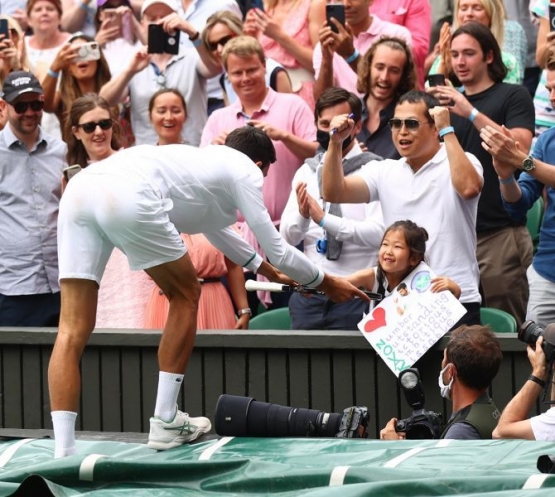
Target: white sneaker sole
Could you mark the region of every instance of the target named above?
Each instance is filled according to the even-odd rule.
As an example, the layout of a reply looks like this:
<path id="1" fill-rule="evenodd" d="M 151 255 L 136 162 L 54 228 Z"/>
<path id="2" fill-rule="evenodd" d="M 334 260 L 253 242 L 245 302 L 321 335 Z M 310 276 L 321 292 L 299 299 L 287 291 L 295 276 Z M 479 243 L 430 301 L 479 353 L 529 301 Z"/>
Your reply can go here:
<path id="1" fill-rule="evenodd" d="M 192 434 L 181 436 L 179 435 L 172 439 L 167 441 L 157 440 L 153 439 L 149 439 L 147 443 L 148 447 L 157 450 L 166 450 L 184 445 L 188 443 L 192 442 L 211 430 L 211 425 L 204 430 L 200 430 Z"/>

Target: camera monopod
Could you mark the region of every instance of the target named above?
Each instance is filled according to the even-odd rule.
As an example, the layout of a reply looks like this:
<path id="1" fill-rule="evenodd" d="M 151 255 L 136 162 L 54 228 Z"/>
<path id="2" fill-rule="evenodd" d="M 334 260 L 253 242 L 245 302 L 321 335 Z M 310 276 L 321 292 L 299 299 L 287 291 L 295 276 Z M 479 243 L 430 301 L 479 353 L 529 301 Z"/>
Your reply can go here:
<path id="1" fill-rule="evenodd" d="M 257 291 L 280 292 L 293 292 L 309 294 L 325 295 L 325 292 L 316 289 L 301 285 L 285 285 L 280 283 L 268 282 L 260 282 L 251 280 L 245 281 L 245 287 L 247 291 Z M 362 290 L 371 300 L 380 301 L 384 298 L 381 294 Z"/>

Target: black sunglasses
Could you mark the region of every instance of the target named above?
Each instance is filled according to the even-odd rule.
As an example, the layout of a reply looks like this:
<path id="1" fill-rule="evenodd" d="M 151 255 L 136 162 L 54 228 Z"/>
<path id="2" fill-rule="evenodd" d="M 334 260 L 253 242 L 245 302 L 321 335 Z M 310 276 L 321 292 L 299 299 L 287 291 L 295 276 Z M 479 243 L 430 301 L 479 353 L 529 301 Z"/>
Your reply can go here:
<path id="1" fill-rule="evenodd" d="M 404 123 L 405 128 L 410 131 L 414 131 L 418 130 L 419 126 L 422 124 L 430 123 L 428 121 L 422 122 L 415 119 L 403 119 L 393 118 L 389 120 L 389 125 L 392 130 L 400 130 Z"/>
<path id="2" fill-rule="evenodd" d="M 78 128 L 81 127 L 85 133 L 89 134 L 94 132 L 98 126 L 103 130 L 108 130 L 112 128 L 113 124 L 111 119 L 103 119 L 97 122 L 89 122 L 77 125 Z"/>
<path id="3" fill-rule="evenodd" d="M 17 114 L 21 114 L 25 113 L 28 109 L 30 107 L 32 111 L 37 112 L 43 110 L 44 106 L 44 101 L 32 101 L 30 102 L 19 102 L 11 104 Z"/>
<path id="4" fill-rule="evenodd" d="M 219 45 L 223 46 L 222 47 L 226 45 L 229 41 L 235 37 L 235 35 L 229 35 L 224 37 L 223 37 L 219 40 L 215 42 L 211 43 L 208 43 L 208 49 L 211 51 L 216 51 Z"/>

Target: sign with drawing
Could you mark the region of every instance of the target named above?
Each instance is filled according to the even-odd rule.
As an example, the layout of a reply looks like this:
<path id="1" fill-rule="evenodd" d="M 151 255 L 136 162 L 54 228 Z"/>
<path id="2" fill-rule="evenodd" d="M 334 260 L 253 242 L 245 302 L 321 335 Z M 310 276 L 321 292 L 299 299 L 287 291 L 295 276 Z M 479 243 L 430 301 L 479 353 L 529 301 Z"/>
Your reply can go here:
<path id="1" fill-rule="evenodd" d="M 409 368 L 419 359 L 466 313 L 466 309 L 449 290 L 436 293 L 431 292 L 431 280 L 436 276 L 429 267 L 422 261 L 395 289 L 391 294 L 387 297 L 359 322 L 358 327 L 364 336 L 397 377 L 402 370 Z"/>

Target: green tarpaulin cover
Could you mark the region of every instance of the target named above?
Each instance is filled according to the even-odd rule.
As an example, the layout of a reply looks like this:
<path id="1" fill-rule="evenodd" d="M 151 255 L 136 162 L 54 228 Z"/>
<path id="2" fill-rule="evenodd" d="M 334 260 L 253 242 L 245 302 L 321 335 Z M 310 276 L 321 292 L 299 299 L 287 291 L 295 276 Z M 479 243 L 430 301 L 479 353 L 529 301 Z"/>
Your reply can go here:
<path id="1" fill-rule="evenodd" d="M 229 438 L 211 440 L 158 453 L 141 444 L 130 443 L 77 441 L 78 455 L 57 460 L 53 459 L 53 441 L 45 439 L 23 439 L 0 442 L 0 496 L 134 496 L 216 496 L 220 495 L 330 496 L 352 497 L 373 495 L 385 497 L 394 496 L 484 495 L 489 496 L 555 496 L 555 475 L 541 474 L 536 467 L 538 456 L 548 454 L 555 456 L 555 443 L 520 441 L 399 441 L 269 438 Z"/>

